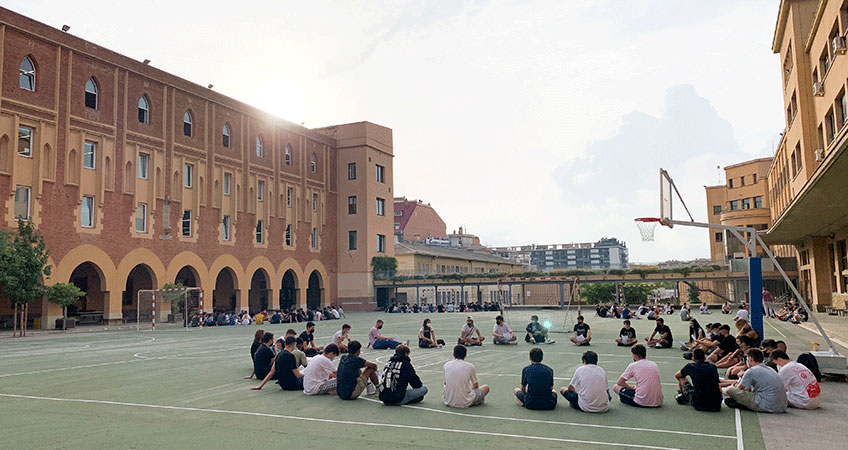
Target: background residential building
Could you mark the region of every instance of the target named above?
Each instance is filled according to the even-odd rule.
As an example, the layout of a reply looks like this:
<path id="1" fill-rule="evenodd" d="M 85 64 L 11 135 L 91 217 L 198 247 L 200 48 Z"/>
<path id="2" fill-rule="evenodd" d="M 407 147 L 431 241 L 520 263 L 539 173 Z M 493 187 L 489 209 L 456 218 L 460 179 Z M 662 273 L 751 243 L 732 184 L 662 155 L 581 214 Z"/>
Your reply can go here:
<path id="1" fill-rule="evenodd" d="M 405 197 L 395 197 L 394 202 L 394 230 L 395 242 L 420 242 L 428 239 L 446 239 L 446 225 L 431 205 L 420 200 L 409 200 Z"/>
<path id="2" fill-rule="evenodd" d="M 495 247 L 491 249 L 495 254 L 519 263 L 530 263 L 532 270 L 547 271 L 554 271 L 576 269 L 628 269 L 628 251 L 625 243 L 615 238 L 603 238 L 593 243 L 579 243 L 540 245 L 534 244 L 521 246 Z"/>

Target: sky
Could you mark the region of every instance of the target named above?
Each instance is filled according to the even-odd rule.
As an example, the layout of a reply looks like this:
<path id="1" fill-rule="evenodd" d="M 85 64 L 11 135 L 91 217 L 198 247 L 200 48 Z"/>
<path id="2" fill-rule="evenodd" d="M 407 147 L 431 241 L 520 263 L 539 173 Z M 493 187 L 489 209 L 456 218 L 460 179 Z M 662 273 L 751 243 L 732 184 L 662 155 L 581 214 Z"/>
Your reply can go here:
<path id="1" fill-rule="evenodd" d="M 53 26 L 71 25 L 70 33 L 138 60 L 151 59 L 151 65 L 255 106 L 284 119 L 310 128 L 366 120 L 394 129 L 394 194 L 432 203 L 451 231 L 461 226 L 490 246 L 590 242 L 605 236 L 626 240 L 632 263 L 710 257 L 707 230 L 682 227 L 657 230 L 655 242 L 642 243 L 633 218 L 659 216 L 659 167 L 668 169 L 696 221 L 708 220 L 704 186 L 723 183 L 723 172 L 718 167 L 773 154 L 784 126 L 779 59 L 770 49 L 779 0 L 688 1 L 684 0 L 605 1 L 601 0 L 355 1 L 208 1 L 150 0 L 142 2 L 86 1 L 84 9 L 76 2 L 45 0 L 1 0 L 3 6 Z"/>

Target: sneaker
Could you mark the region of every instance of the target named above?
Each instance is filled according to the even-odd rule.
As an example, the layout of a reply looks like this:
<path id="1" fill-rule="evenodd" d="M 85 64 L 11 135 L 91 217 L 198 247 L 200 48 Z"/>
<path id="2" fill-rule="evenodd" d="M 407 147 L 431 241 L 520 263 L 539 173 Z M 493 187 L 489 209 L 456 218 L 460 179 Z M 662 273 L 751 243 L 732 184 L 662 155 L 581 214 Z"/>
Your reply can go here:
<path id="1" fill-rule="evenodd" d="M 529 342 L 532 344 L 536 344 L 536 343 L 535 339 L 531 337 Z"/>
<path id="2" fill-rule="evenodd" d="M 742 405 L 740 404 L 732 398 L 729 397 L 724 399 L 724 401 L 725 405 L 731 408 L 738 409 L 742 408 Z"/>
<path id="3" fill-rule="evenodd" d="M 409 346 L 409 340 L 407 340 L 409 339 L 405 340 L 403 345 L 407 346 L 408 348 Z"/>
<path id="4" fill-rule="evenodd" d="M 508 342 L 508 345 L 516 345 L 518 344 L 517 340 L 513 340 L 513 341 Z"/>
<path id="5" fill-rule="evenodd" d="M 547 339 L 546 344 L 553 344 L 557 341 L 553 340 L 548 340 Z"/>
<path id="6" fill-rule="evenodd" d="M 372 383 L 368 383 L 366 386 L 366 395 L 371 396 L 377 394 L 377 389 Z"/>
<path id="7" fill-rule="evenodd" d="M 683 358 L 687 360 L 692 360 L 693 355 L 692 352 L 687 352 L 683 354 Z"/>
<path id="8" fill-rule="evenodd" d="M 684 394 L 680 392 L 679 392 L 675 395 L 675 399 L 678 404 L 683 405 L 688 405 L 689 403 Z"/>
<path id="9" fill-rule="evenodd" d="M 659 344 L 655 344 L 654 347 L 655 348 L 659 349 L 663 348 L 661 344 L 657 343 Z"/>

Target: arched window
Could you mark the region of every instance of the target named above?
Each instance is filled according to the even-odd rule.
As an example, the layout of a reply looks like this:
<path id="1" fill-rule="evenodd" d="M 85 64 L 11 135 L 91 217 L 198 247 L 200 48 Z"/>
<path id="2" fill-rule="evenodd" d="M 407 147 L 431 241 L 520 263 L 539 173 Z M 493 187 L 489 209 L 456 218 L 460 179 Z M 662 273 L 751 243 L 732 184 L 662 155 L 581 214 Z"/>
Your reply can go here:
<path id="1" fill-rule="evenodd" d="M 34 62 L 29 56 L 25 56 L 21 62 L 20 67 L 20 88 L 30 91 L 35 91 L 36 74 Z"/>
<path id="2" fill-rule="evenodd" d="M 311 156 L 310 163 L 310 169 L 312 173 L 316 173 L 317 171 L 317 157 L 315 153 L 314 152 Z"/>
<path id="3" fill-rule="evenodd" d="M 146 95 L 142 95 L 139 99 L 138 106 L 138 117 L 139 123 L 145 124 L 149 124 L 149 101 Z"/>
<path id="4" fill-rule="evenodd" d="M 263 149 L 263 142 L 261 136 L 257 136 L 256 139 L 256 156 L 259 157 L 263 157 L 264 152 Z"/>
<path id="5" fill-rule="evenodd" d="M 96 82 L 93 78 L 89 78 L 85 85 L 85 106 L 93 109 L 97 109 L 98 103 L 98 88 Z"/>
<path id="6" fill-rule="evenodd" d="M 184 114 L 184 124 L 183 128 L 184 136 L 192 137 L 192 116 L 191 111 L 186 111 Z"/>
<path id="7" fill-rule="evenodd" d="M 222 143 L 225 148 L 229 148 L 230 146 L 230 129 L 229 127 L 226 123 L 223 127 L 222 134 Z"/>
<path id="8" fill-rule="evenodd" d="M 288 144 L 285 149 L 285 164 L 289 166 L 291 166 L 292 162 L 292 157 L 291 148 Z"/>

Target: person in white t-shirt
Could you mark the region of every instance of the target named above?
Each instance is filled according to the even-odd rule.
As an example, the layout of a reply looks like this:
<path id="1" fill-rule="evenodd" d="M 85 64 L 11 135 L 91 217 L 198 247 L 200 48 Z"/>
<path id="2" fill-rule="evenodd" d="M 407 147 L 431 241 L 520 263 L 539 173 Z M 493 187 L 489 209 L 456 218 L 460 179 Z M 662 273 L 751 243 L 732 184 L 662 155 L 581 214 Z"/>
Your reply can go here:
<path id="1" fill-rule="evenodd" d="M 340 354 L 337 346 L 333 344 L 329 344 L 324 350 L 324 352 L 313 357 L 309 364 L 303 372 L 303 391 L 305 395 L 319 395 L 335 393 L 337 382 L 336 376 L 337 374 L 335 365 L 332 363 L 332 359 Z"/>
<path id="2" fill-rule="evenodd" d="M 605 371 L 597 365 L 598 356 L 595 352 L 587 351 L 582 356 L 582 366 L 577 368 L 568 386 L 561 388 L 560 392 L 569 402 L 574 409 L 590 413 L 605 412 L 609 411 L 611 396 L 609 392 L 608 383 Z"/>
<path id="3" fill-rule="evenodd" d="M 485 338 L 484 338 L 479 330 L 474 323 L 472 316 L 468 316 L 466 323 L 461 329 L 461 334 L 457 344 L 469 346 L 481 346 Z"/>
<path id="4" fill-rule="evenodd" d="M 737 321 L 741 319 L 747 321 L 749 320 L 749 312 L 744 305 L 741 305 L 739 310 L 738 310 L 736 315 L 735 318 Z"/>
<path id="5" fill-rule="evenodd" d="M 346 340 L 350 344 L 349 331 L 352 327 L 348 324 L 344 324 L 341 329 L 334 334 L 332 338 L 332 344 L 336 345 L 341 353 L 347 353 L 348 351 L 347 345 L 343 344 Z"/>
<path id="6" fill-rule="evenodd" d="M 790 406 L 801 409 L 818 409 L 821 405 L 821 391 L 820 386 L 814 374 L 804 365 L 790 360 L 788 356 L 785 352 L 779 350 L 775 350 L 770 353 L 771 359 L 778 367 L 778 373 L 787 391 L 787 398 Z"/>
<path id="7" fill-rule="evenodd" d="M 493 328 L 493 343 L 500 345 L 517 345 L 517 341 L 510 327 L 506 324 L 502 315 L 498 315 L 496 318 L 496 322 Z"/>
<path id="8" fill-rule="evenodd" d="M 446 406 L 461 408 L 466 408 L 483 404 L 485 397 L 489 392 L 489 386 L 486 385 L 480 386 L 476 376 L 476 369 L 472 363 L 465 361 L 467 350 L 465 346 L 461 345 L 457 345 L 453 351 L 454 359 L 444 365 L 444 379 L 443 400 Z"/>

